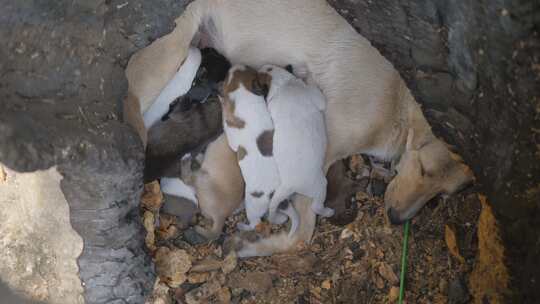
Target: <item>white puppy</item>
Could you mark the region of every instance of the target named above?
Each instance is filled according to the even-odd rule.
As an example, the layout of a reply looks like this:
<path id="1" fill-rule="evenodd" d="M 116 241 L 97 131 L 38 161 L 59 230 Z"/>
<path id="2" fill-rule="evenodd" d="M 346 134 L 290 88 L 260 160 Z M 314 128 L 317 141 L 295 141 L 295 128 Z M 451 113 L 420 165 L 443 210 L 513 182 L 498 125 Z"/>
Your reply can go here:
<path id="1" fill-rule="evenodd" d="M 260 80 L 258 73 L 254 70 L 245 66 L 238 65 L 231 68 L 223 86 L 221 101 L 223 112 L 223 120 L 224 130 L 232 150 L 237 152 L 238 162 L 246 185 L 245 190 L 245 206 L 249 224 L 239 224 L 239 229 L 246 230 L 253 230 L 260 222 L 261 217 L 267 212 L 271 200 L 280 184 L 280 176 L 278 168 L 273 156 L 273 148 L 274 126 L 266 105 L 264 81 Z M 291 219 L 292 225 L 290 233 L 294 233 L 298 224 L 298 216 L 293 207 L 289 206 L 284 211 Z"/>
<path id="2" fill-rule="evenodd" d="M 174 76 L 160 93 L 154 103 L 144 112 L 143 117 L 144 125 L 147 130 L 164 116 L 169 109 L 169 106 L 175 99 L 188 93 L 196 76 L 199 67 L 201 63 L 201 53 L 199 49 L 191 47 L 188 52 L 187 58 Z"/>
<path id="3" fill-rule="evenodd" d="M 327 143 L 327 138 L 323 112 L 325 109 L 326 101 L 324 96 L 314 84 L 307 85 L 300 79 L 281 67 L 271 65 L 267 65 L 260 68 L 259 73 L 266 73 L 270 76 L 269 90 L 267 98 L 268 108 L 275 127 L 274 142 L 274 155 L 280 175 L 281 183 L 271 201 L 269 219 L 274 220 L 279 203 L 296 193 L 312 198 L 312 210 L 317 214 L 327 217 L 334 215 L 333 209 L 323 207 L 326 196 L 327 181 L 323 170 Z"/>

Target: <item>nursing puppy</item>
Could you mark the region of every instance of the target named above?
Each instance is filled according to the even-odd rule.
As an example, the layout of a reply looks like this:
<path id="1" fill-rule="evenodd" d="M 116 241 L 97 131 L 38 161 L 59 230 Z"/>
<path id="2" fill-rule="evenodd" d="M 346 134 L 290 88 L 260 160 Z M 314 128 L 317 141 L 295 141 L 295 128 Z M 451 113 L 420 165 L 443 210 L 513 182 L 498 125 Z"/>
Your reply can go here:
<path id="1" fill-rule="evenodd" d="M 473 174 L 456 155 L 450 152 L 444 142 L 435 137 L 420 108 L 397 71 L 381 54 L 324 0 L 240 0 L 232 1 L 210 0 L 196 0 L 189 4 L 184 12 L 176 21 L 177 26 L 174 31 L 140 52 L 133 57 L 126 71 L 132 93 L 144 108 L 149 105 L 183 59 L 195 35 L 199 32 L 208 37 L 207 45 L 215 48 L 234 64 L 244 64 L 258 68 L 266 64 L 306 66 L 327 100 L 325 115 L 328 139 L 325 167 L 329 167 L 335 161 L 357 153 L 362 153 L 395 162 L 398 173 L 385 192 L 385 204 L 392 223 L 400 223 L 414 216 L 427 201 L 439 193 L 452 194 L 473 179 Z M 297 195 L 294 204 L 299 211 L 301 223 L 297 233 L 290 237 L 282 233 L 253 243 L 245 242 L 238 255 L 244 256 L 271 254 L 275 252 L 293 249 L 297 242 L 310 240 L 315 224 L 315 214 L 309 209 L 310 199 Z M 140 72 L 149 65 L 155 68 Z"/>
<path id="2" fill-rule="evenodd" d="M 271 201 L 269 211 L 269 219 L 274 220 L 278 204 L 296 192 L 313 199 L 311 209 L 317 214 L 327 217 L 334 215 L 333 209 L 323 207 L 326 195 L 327 182 L 323 169 L 327 143 L 326 130 L 323 113 L 326 106 L 326 99 L 315 85 L 308 85 L 288 71 L 280 67 L 265 64 L 258 73 L 267 73 L 271 77 L 266 77 L 269 81 L 269 90 L 267 98 L 268 108 L 275 127 L 274 140 L 274 155 L 280 175 L 281 183 Z"/>
<path id="3" fill-rule="evenodd" d="M 240 208 L 243 200 L 244 186 L 244 182 L 237 161 L 237 154 L 230 149 L 225 135 L 223 134 L 214 141 L 208 145 L 201 167 L 194 175 L 191 179 L 202 215 L 212 220 L 212 227 L 209 229 L 199 226 L 195 227 L 197 232 L 209 240 L 216 239 L 222 232 L 225 221 L 236 210 Z M 190 178 L 186 178 L 186 182 L 191 184 Z"/>
<path id="4" fill-rule="evenodd" d="M 232 150 L 237 152 L 238 161 L 245 183 L 245 206 L 249 224 L 240 223 L 238 227 L 242 230 L 253 230 L 260 222 L 261 218 L 268 210 L 270 202 L 281 183 L 280 174 L 273 153 L 274 126 L 266 104 L 265 96 L 268 90 L 267 85 L 268 74 L 260 73 L 246 66 L 238 65 L 231 68 L 223 86 L 221 101 L 223 111 L 223 126 L 227 139 Z M 283 211 L 291 218 L 292 226 L 290 233 L 294 233 L 298 224 L 298 214 L 289 204 Z"/>

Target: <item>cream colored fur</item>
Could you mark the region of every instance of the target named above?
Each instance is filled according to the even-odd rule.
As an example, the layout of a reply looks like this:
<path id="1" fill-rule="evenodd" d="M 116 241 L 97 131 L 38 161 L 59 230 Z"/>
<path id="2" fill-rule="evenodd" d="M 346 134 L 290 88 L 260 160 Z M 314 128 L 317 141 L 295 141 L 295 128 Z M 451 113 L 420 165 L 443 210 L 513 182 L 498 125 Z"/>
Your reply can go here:
<path id="1" fill-rule="evenodd" d="M 174 31 L 135 55 L 128 65 L 127 74 L 131 92 L 140 102 L 144 111 L 178 68 L 200 27 L 211 37 L 210 44 L 229 59 L 232 64 L 244 64 L 257 68 L 268 63 L 279 65 L 291 64 L 295 67 L 307 67 L 313 79 L 328 99 L 325 115 L 329 142 L 325 161 L 326 169 L 335 161 L 356 153 L 363 153 L 396 162 L 405 151 L 405 144 L 409 131 L 413 132 L 412 145 L 421 149 L 439 141 L 433 135 L 418 105 L 396 70 L 366 39 L 359 34 L 332 8 L 323 0 L 238 0 L 234 1 L 214 0 L 197 0 L 188 5 L 184 13 L 176 20 L 177 26 Z M 297 235 L 286 240 L 281 235 L 247 245 L 250 249 L 247 255 L 260 255 L 292 248 L 292 244 L 298 241 L 309 241 L 315 224 L 315 214 L 310 211 L 301 212 L 301 201 L 294 202 L 301 213 L 301 226 Z M 386 202 L 389 210 L 406 209 L 410 205 L 423 205 L 428 196 L 419 192 L 407 196 L 411 201 L 406 202 L 389 198 Z M 464 184 L 472 178 L 469 173 L 452 180 L 452 184 Z M 459 161 L 450 162 L 453 167 L 459 166 Z M 441 157 L 447 160 L 450 154 Z"/>

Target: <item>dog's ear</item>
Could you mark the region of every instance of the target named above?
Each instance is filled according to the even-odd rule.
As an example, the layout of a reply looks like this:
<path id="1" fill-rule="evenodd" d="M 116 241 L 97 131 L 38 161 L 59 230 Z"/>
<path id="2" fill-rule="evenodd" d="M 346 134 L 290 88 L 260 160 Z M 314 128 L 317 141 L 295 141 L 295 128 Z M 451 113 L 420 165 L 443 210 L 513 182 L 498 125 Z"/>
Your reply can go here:
<path id="1" fill-rule="evenodd" d="M 293 66 L 290 64 L 285 66 L 285 70 L 286 70 L 290 73 L 292 74 L 293 72 Z"/>

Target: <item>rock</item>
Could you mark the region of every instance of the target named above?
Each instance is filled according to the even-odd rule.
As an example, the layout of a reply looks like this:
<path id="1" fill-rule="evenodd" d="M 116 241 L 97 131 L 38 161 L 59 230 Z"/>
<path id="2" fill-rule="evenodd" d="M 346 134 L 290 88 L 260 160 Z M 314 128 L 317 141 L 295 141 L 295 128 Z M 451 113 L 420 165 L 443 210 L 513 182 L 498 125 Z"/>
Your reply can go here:
<path id="1" fill-rule="evenodd" d="M 399 287 L 393 286 L 392 286 L 389 291 L 388 296 L 388 301 L 389 303 L 393 303 L 398 300 L 399 296 Z"/>
<path id="2" fill-rule="evenodd" d="M 379 265 L 378 270 L 379 274 L 387 281 L 391 284 L 395 284 L 399 283 L 399 280 L 397 276 L 394 272 L 391 266 L 384 262 L 383 262 Z"/>
<path id="3" fill-rule="evenodd" d="M 195 263 L 191 269 L 191 272 L 207 272 L 214 271 L 218 270 L 222 268 L 223 262 L 221 261 L 210 258 L 206 259 Z"/>
<path id="4" fill-rule="evenodd" d="M 249 291 L 253 293 L 264 293 L 270 290 L 273 286 L 272 277 L 269 273 L 265 272 L 248 272 L 243 274 L 239 273 L 234 273 L 230 275 L 228 280 L 227 285 L 232 288 L 241 288 Z"/>
<path id="5" fill-rule="evenodd" d="M 161 283 L 159 279 L 155 282 L 154 288 L 152 293 L 148 299 L 146 299 L 145 304 L 173 304 L 171 298 L 169 294 L 169 290 L 170 288 L 165 283 Z"/>
<path id="6" fill-rule="evenodd" d="M 461 278 L 457 278 L 450 282 L 450 283 L 448 287 L 448 303 L 451 304 L 462 304 L 469 303 L 469 298 L 470 298 L 468 290 L 465 284 Z"/>
<path id="7" fill-rule="evenodd" d="M 144 185 L 144 189 L 141 198 L 141 203 L 142 207 L 146 209 L 151 211 L 156 212 L 160 209 L 163 201 L 163 196 L 160 190 L 160 186 L 157 181 L 153 181 Z"/>
<path id="8" fill-rule="evenodd" d="M 321 288 L 327 290 L 329 290 L 332 286 L 331 280 L 327 279 L 328 280 L 324 280 L 321 284 Z"/>
<path id="9" fill-rule="evenodd" d="M 222 264 L 222 266 L 221 268 L 223 273 L 226 274 L 230 273 L 231 272 L 236 268 L 237 264 L 237 258 L 236 251 L 231 251 L 225 258 Z"/>
<path id="10" fill-rule="evenodd" d="M 217 299 L 220 304 L 229 304 L 231 301 L 231 293 L 228 287 L 223 287 L 218 293 L 216 297 Z"/>
<path id="11" fill-rule="evenodd" d="M 189 274 L 187 279 L 189 283 L 194 284 L 199 284 L 207 281 L 210 276 L 211 275 L 207 272 L 195 272 L 191 271 Z"/>
<path id="12" fill-rule="evenodd" d="M 155 241 L 155 217 L 153 213 L 149 211 L 145 211 L 143 214 L 143 225 L 146 231 L 145 242 L 147 248 L 151 251 L 152 251 L 156 250 Z"/>
<path id="13" fill-rule="evenodd" d="M 278 269 L 281 274 L 286 275 L 290 275 L 295 273 L 302 274 L 306 274 L 312 272 L 314 269 L 314 265 L 318 262 L 318 258 L 314 254 L 310 253 L 306 253 L 304 254 L 297 254 L 291 255 L 287 254 L 275 255 L 271 258 L 273 263 Z"/>
<path id="14" fill-rule="evenodd" d="M 194 202 L 186 198 L 165 194 L 163 196 L 163 205 L 161 209 L 162 213 L 173 215 L 177 217 L 177 223 L 180 229 L 184 229 L 188 227 L 193 221 L 194 216 L 198 213 L 198 208 Z"/>
<path id="15" fill-rule="evenodd" d="M 216 275 L 207 282 L 201 286 L 190 291 L 185 295 L 185 300 L 187 304 L 198 304 L 208 299 L 213 295 L 220 291 L 222 289 L 221 286 L 225 279 L 222 275 Z"/>
<path id="16" fill-rule="evenodd" d="M 171 287 L 176 288 L 180 286 L 187 279 L 186 274 L 192 266 L 191 258 L 186 251 L 179 249 L 174 249 L 172 250 L 166 247 L 161 247 L 156 250 L 155 261 L 156 271 L 161 280 Z"/>
<path id="17" fill-rule="evenodd" d="M 205 238 L 199 234 L 192 228 L 188 229 L 189 230 L 184 231 L 183 236 L 184 240 L 191 245 L 198 245 L 203 244 L 207 242 L 206 238 Z"/>

